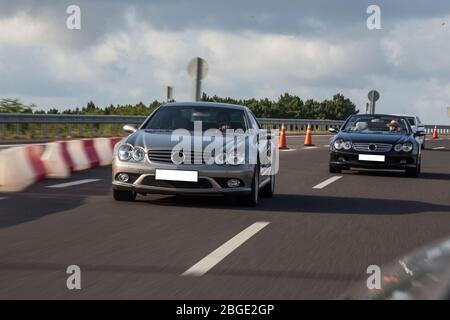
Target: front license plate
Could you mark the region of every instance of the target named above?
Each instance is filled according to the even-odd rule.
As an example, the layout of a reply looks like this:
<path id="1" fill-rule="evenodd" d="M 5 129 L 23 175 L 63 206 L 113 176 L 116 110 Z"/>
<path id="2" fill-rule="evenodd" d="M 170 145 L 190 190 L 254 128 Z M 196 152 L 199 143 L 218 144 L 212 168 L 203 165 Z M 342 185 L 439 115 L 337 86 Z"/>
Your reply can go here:
<path id="1" fill-rule="evenodd" d="M 190 171 L 172 170 L 168 170 L 156 169 L 155 174 L 155 179 L 158 180 L 180 181 L 197 182 L 198 182 L 198 172 L 196 171 Z"/>
<path id="2" fill-rule="evenodd" d="M 385 162 L 385 156 L 383 155 L 375 155 L 359 154 L 359 160 L 362 161 L 372 161 L 381 162 Z"/>

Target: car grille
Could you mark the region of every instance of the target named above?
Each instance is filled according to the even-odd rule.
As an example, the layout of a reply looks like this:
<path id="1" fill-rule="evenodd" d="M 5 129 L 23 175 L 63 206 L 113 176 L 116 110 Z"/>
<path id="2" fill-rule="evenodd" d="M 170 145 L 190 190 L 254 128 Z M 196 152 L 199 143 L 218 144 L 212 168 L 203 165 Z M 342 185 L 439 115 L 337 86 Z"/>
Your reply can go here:
<path id="1" fill-rule="evenodd" d="M 172 158 L 172 150 L 170 149 L 154 149 L 148 151 L 148 157 L 151 162 L 168 163 L 173 163 Z M 207 159 L 203 159 L 203 156 L 202 152 L 199 152 L 191 150 L 188 155 L 185 152 L 185 159 L 190 159 L 190 164 L 205 164 Z M 187 164 L 187 161 L 183 162 Z"/>
<path id="2" fill-rule="evenodd" d="M 199 178 L 198 182 L 175 181 L 160 180 L 156 180 L 154 176 L 148 176 L 143 179 L 141 183 L 142 185 L 158 187 L 167 188 L 171 188 L 194 189 L 205 189 L 212 188 L 211 184 L 208 180 L 203 178 Z"/>
<path id="3" fill-rule="evenodd" d="M 353 143 L 353 149 L 357 151 L 374 152 L 389 152 L 392 148 L 392 144 L 374 143 Z"/>

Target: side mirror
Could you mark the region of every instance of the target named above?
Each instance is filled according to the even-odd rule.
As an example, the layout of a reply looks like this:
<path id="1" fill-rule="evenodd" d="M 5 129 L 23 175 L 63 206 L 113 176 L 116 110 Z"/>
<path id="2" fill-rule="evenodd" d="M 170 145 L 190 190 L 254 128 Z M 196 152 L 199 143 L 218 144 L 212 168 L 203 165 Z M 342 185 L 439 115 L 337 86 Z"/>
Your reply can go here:
<path id="1" fill-rule="evenodd" d="M 122 127 L 123 131 L 127 132 L 128 133 L 133 133 L 137 131 L 135 130 L 137 130 L 135 126 L 133 125 L 125 124 L 127 125 L 125 125 Z"/>
<path id="2" fill-rule="evenodd" d="M 414 132 L 414 136 L 417 137 L 422 137 L 426 136 L 426 132 L 421 130 L 417 130 L 419 131 Z"/>
<path id="3" fill-rule="evenodd" d="M 338 133 L 338 130 L 335 128 L 329 128 L 329 130 L 327 130 L 331 133 L 336 134 Z"/>

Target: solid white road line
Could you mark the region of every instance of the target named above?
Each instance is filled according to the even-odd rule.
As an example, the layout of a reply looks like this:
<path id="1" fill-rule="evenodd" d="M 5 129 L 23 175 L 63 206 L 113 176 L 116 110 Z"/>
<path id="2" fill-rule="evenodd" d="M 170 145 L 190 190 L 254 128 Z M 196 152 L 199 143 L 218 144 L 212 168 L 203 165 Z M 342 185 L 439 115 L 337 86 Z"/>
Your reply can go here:
<path id="1" fill-rule="evenodd" d="M 102 180 L 100 179 L 82 179 L 84 180 L 79 180 L 65 183 L 53 185 L 47 186 L 49 188 L 63 188 L 78 185 L 94 182 Z"/>
<path id="2" fill-rule="evenodd" d="M 327 147 L 327 148 L 331 146 L 329 145 L 323 145 L 323 147 Z"/>
<path id="3" fill-rule="evenodd" d="M 343 177 L 341 176 L 334 176 L 324 181 L 313 187 L 313 189 L 322 189 Z"/>
<path id="4" fill-rule="evenodd" d="M 236 249 L 250 238 L 269 224 L 271 222 L 256 222 L 251 225 L 229 240 L 223 244 L 204 258 L 195 264 L 190 268 L 183 273 L 182 276 L 201 276 L 205 274 L 222 260 Z"/>
<path id="5" fill-rule="evenodd" d="M 435 147 L 431 149 L 435 150 L 441 150 L 446 148 L 444 147 Z"/>
<path id="6" fill-rule="evenodd" d="M 315 146 L 311 146 L 307 147 L 302 148 L 306 150 L 311 149 L 316 149 L 319 147 Z"/>

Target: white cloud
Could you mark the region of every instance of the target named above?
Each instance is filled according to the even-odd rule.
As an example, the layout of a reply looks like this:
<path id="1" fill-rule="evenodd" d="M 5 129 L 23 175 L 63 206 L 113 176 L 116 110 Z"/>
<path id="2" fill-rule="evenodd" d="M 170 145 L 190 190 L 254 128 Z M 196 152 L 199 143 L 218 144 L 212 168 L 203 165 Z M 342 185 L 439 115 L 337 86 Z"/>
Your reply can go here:
<path id="1" fill-rule="evenodd" d="M 392 30 L 387 30 L 375 41 L 369 37 L 337 37 L 335 41 L 330 35 L 307 37 L 303 35 L 281 34 L 248 30 L 230 31 L 217 29 L 189 28 L 178 30 L 161 29 L 137 18 L 133 11 L 127 11 L 122 21 L 116 22 L 123 26 L 118 32 L 107 32 L 90 43 L 80 46 L 67 45 L 67 39 L 71 31 L 60 27 L 55 21 L 36 18 L 24 13 L 0 19 L 0 70 L 7 73 L 8 67 L 2 58 L 19 48 L 25 49 L 28 55 L 18 57 L 9 64 L 16 65 L 31 61 L 41 67 L 35 70 L 42 73 L 40 78 L 53 80 L 69 92 L 66 97 L 59 97 L 61 93 L 55 91 L 53 100 L 46 92 L 40 98 L 35 93 L 19 92 L 23 87 L 18 81 L 16 96 L 35 98 L 37 103 L 53 107 L 55 102 L 61 103 L 61 107 L 74 107 L 73 102 L 93 100 L 101 105 L 121 103 L 149 102 L 155 99 L 163 99 L 164 86 L 173 84 L 175 96 L 179 101 L 189 99 L 191 95 L 191 80 L 185 69 L 191 57 L 200 56 L 206 59 L 210 66 L 210 72 L 204 83 L 204 90 L 210 94 L 238 97 L 264 97 L 275 98 L 285 91 L 297 94 L 303 98 L 325 99 L 338 92 L 342 92 L 356 102 L 358 108 L 364 109 L 367 91 L 374 88 L 381 92 L 380 110 L 390 112 L 402 112 L 410 109 L 429 121 L 442 120 L 440 113 L 450 102 L 450 60 L 446 57 L 450 51 L 449 28 L 441 26 L 442 19 L 399 20 Z M 321 21 L 312 17 L 308 23 L 323 28 Z M 0 96 L 14 94 L 10 89 L 2 91 L 0 86 Z M 28 78 L 25 74 L 15 75 L 15 79 Z M 88 32 L 85 27 L 81 32 Z"/>

